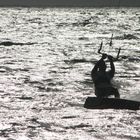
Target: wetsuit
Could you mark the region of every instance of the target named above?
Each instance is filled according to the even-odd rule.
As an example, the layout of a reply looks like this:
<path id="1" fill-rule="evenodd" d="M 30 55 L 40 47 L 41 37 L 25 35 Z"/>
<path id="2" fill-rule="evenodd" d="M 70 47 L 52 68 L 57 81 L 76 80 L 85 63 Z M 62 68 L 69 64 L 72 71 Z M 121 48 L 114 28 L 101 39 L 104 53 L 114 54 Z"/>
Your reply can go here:
<path id="1" fill-rule="evenodd" d="M 107 97 L 111 95 L 113 95 L 117 98 L 121 97 L 120 96 L 118 90 L 116 88 L 115 89 L 111 83 L 112 78 L 113 78 L 115 73 L 115 69 L 112 57 L 111 56 L 109 57 L 108 58 L 110 62 L 110 64 L 111 70 L 106 72 L 106 65 L 102 57 L 98 62 L 97 62 L 92 70 L 91 75 L 93 81 L 95 86 L 95 95 L 98 97 Z"/>

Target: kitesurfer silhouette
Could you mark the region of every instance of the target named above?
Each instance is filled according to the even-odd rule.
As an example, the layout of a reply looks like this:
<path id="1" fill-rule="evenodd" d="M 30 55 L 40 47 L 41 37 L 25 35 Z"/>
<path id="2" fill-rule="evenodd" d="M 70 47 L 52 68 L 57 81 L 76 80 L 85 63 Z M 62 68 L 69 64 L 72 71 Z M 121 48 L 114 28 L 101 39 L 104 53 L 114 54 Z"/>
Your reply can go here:
<path id="1" fill-rule="evenodd" d="M 103 54 L 102 53 L 102 58 L 97 62 L 92 70 L 91 75 L 93 81 L 95 86 L 95 95 L 100 98 L 107 97 L 114 94 L 115 98 L 120 98 L 120 95 L 117 88 L 113 87 L 112 83 L 111 82 L 112 78 L 114 77 L 115 71 L 115 67 L 113 61 L 113 57 L 111 55 Z M 110 63 L 110 70 L 108 71 L 106 71 L 107 66 L 106 65 L 105 60 L 107 57 Z"/>

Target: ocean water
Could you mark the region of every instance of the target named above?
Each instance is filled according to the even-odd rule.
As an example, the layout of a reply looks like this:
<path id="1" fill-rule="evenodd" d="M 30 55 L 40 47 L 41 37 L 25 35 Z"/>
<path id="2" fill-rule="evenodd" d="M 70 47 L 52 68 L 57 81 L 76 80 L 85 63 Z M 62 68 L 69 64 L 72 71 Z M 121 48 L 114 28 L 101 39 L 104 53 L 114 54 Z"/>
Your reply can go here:
<path id="1" fill-rule="evenodd" d="M 116 57 L 118 49 L 121 47 L 121 51 L 119 60 L 115 62 L 116 73 L 113 80 L 114 84 L 119 90 L 121 98 L 137 100 L 140 101 L 140 25 L 140 9 L 134 8 L 120 8 L 118 9 L 112 8 L 45 8 L 0 8 L 0 95 L 0 140 L 113 140 L 140 140 L 140 111 L 122 110 L 115 110 L 111 109 L 105 110 L 90 110 L 83 108 L 83 104 L 88 96 L 94 96 L 94 87 L 90 75 L 92 69 L 96 61 L 100 59 L 101 55 L 97 53 L 102 40 L 103 42 L 103 47 L 102 51 Z M 110 38 L 113 33 L 113 44 L 109 47 Z"/>

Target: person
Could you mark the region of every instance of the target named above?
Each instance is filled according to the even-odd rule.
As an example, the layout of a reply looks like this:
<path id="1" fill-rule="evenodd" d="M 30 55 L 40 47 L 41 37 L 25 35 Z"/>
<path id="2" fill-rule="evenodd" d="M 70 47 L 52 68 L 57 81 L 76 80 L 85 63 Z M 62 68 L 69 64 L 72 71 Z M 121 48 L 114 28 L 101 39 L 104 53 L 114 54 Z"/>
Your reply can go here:
<path id="1" fill-rule="evenodd" d="M 110 55 L 103 54 L 101 59 L 97 62 L 92 70 L 91 75 L 93 81 L 95 86 L 95 95 L 100 98 L 109 97 L 110 95 L 114 95 L 116 99 L 117 98 L 120 98 L 120 95 L 117 88 L 113 87 L 113 86 L 111 82 L 112 78 L 114 77 L 115 71 L 115 67 L 113 61 L 113 57 Z M 106 65 L 104 59 L 106 59 L 107 57 L 110 63 L 110 70 L 108 71 L 106 71 L 107 66 Z"/>

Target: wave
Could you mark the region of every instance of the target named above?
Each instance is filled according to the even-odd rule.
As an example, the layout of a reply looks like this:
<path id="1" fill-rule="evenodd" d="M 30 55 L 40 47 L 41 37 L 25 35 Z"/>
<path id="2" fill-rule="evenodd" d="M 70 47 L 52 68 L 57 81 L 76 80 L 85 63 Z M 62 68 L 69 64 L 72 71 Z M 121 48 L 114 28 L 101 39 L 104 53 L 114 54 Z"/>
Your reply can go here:
<path id="1" fill-rule="evenodd" d="M 29 42 L 25 43 L 14 42 L 8 41 L 3 41 L 5 42 L 0 42 L 0 45 L 7 46 L 18 45 L 22 45 L 20 46 L 25 45 L 32 45 L 37 43 L 33 43 Z"/>
<path id="2" fill-rule="evenodd" d="M 91 60 L 87 60 L 83 58 L 84 59 L 76 59 L 68 60 L 64 60 L 65 63 L 73 63 L 71 64 L 80 63 L 95 63 L 96 61 Z"/>
<path id="3" fill-rule="evenodd" d="M 114 37 L 114 39 L 118 39 L 122 40 L 127 39 L 127 40 L 136 39 L 140 39 L 136 36 L 131 34 L 125 34 L 122 36 L 118 36 Z"/>

